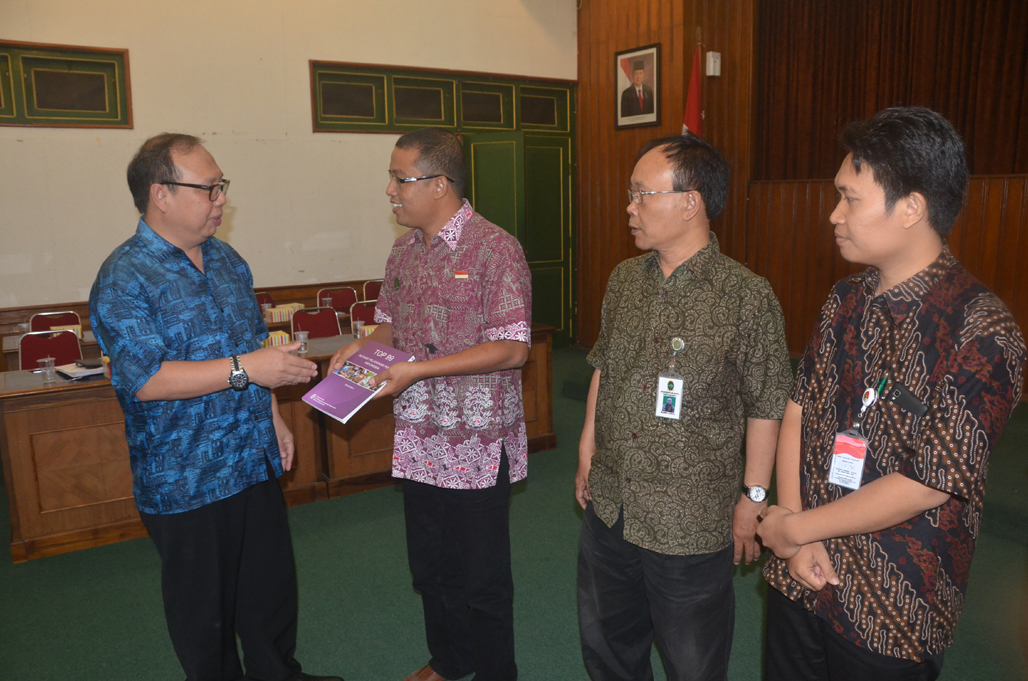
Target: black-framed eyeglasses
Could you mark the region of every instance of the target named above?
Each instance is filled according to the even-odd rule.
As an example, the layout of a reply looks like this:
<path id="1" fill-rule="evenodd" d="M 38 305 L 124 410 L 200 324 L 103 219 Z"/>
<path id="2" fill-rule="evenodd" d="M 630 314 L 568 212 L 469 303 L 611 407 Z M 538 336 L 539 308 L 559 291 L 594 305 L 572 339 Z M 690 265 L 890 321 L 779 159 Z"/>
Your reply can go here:
<path id="1" fill-rule="evenodd" d="M 396 176 L 391 172 L 389 172 L 389 179 L 396 182 L 399 184 L 406 184 L 427 179 L 432 179 L 440 177 L 445 177 L 450 183 L 455 184 L 455 180 L 443 174 L 438 174 L 425 176 L 401 178 Z"/>
<path id="2" fill-rule="evenodd" d="M 643 201 L 643 195 L 664 194 L 689 193 L 694 189 L 680 190 L 650 191 L 645 191 L 630 189 L 628 191 L 629 202 L 632 203 L 641 205 Z"/>
<path id="3" fill-rule="evenodd" d="M 216 200 L 224 191 L 226 193 L 231 181 L 224 178 L 221 182 L 211 185 L 205 185 L 176 182 L 164 182 L 161 184 L 180 186 L 206 190 L 209 192 L 209 197 L 212 202 Z"/>

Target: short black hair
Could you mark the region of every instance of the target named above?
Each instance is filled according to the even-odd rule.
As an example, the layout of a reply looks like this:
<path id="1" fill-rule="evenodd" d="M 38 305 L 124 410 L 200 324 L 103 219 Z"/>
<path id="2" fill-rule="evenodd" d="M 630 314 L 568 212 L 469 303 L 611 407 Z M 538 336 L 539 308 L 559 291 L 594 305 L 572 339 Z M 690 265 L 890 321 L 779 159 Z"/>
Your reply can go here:
<path id="1" fill-rule="evenodd" d="M 841 145 L 851 155 L 854 168 L 859 174 L 864 164 L 871 168 L 875 182 L 884 190 L 887 210 L 891 211 L 899 199 L 914 192 L 922 194 L 926 200 L 929 223 L 937 233 L 944 237 L 949 234 L 962 207 L 969 180 L 963 140 L 949 121 L 937 112 L 921 107 L 896 107 L 883 110 L 865 121 L 850 123 L 842 132 Z"/>
<path id="2" fill-rule="evenodd" d="M 127 179 L 134 203 L 141 214 L 146 214 L 149 202 L 149 190 L 152 185 L 176 181 L 180 178 L 171 156 L 172 152 L 187 153 L 203 143 L 199 137 L 178 133 L 162 133 L 145 140 L 129 164 L 127 171 Z M 174 192 L 177 187 L 171 186 L 169 190 Z"/>
<path id="3" fill-rule="evenodd" d="M 705 140 L 691 133 L 686 133 L 678 136 L 664 137 L 650 141 L 638 152 L 636 163 L 651 150 L 660 148 L 672 167 L 673 189 L 677 191 L 696 190 L 700 195 L 704 204 L 708 220 L 713 220 L 719 215 L 725 205 L 730 181 L 730 168 L 721 154 Z"/>
<path id="4" fill-rule="evenodd" d="M 419 171 L 428 175 L 438 174 L 446 176 L 458 197 L 463 198 L 466 181 L 467 166 L 463 147 L 458 137 L 451 132 L 438 128 L 424 128 L 403 134 L 395 144 L 396 148 L 405 149 L 416 149 L 419 153 L 416 165 Z"/>

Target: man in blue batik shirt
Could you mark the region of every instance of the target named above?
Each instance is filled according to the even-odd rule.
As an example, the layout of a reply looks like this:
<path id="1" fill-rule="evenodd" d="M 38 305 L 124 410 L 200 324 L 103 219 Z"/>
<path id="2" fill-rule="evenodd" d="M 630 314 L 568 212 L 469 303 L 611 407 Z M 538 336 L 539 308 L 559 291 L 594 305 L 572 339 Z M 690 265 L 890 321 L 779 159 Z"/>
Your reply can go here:
<path id="1" fill-rule="evenodd" d="M 118 247 L 102 265 L 90 295 L 90 322 L 100 345 L 112 362 L 112 383 L 124 413 L 137 507 L 161 557 L 165 615 L 172 643 L 189 680 L 237 680 L 245 674 L 237 654 L 236 635 L 242 644 L 247 678 L 275 681 L 336 678 L 305 675 L 295 658 L 297 599 L 295 568 L 284 500 L 276 478 L 291 467 L 294 450 L 292 435 L 281 418 L 272 388 L 311 381 L 317 365 L 288 353 L 300 344 L 263 349 L 260 342 L 269 335 L 253 292 L 252 274 L 244 260 L 228 245 L 214 237 L 223 215 L 228 181 L 197 137 L 165 133 L 145 141 L 128 167 L 128 183 L 141 216 L 135 235 Z"/>

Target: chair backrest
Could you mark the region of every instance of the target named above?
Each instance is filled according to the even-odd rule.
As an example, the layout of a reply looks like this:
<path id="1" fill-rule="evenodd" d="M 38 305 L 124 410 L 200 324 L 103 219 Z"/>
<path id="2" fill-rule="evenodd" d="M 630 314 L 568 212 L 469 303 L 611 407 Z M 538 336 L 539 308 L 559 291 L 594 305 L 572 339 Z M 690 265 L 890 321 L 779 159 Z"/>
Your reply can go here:
<path id="1" fill-rule="evenodd" d="M 364 281 L 363 288 L 363 297 L 365 301 L 377 300 L 383 281 L 382 279 Z"/>
<path id="2" fill-rule="evenodd" d="M 32 370 L 38 368 L 38 360 L 47 357 L 54 357 L 56 365 L 60 366 L 82 359 L 82 355 L 78 337 L 73 331 L 64 330 L 55 332 L 46 331 L 25 333 L 19 340 L 19 366 L 21 370 Z"/>
<path id="3" fill-rule="evenodd" d="M 357 302 L 359 298 L 356 290 L 352 287 L 342 287 L 338 288 L 328 288 L 319 290 L 317 297 L 317 304 L 322 305 L 323 298 L 327 297 L 331 298 L 331 307 L 340 312 L 349 313 L 349 310 L 353 303 Z"/>
<path id="4" fill-rule="evenodd" d="M 258 292 L 255 294 L 259 305 L 269 304 L 274 306 L 274 301 L 272 297 L 269 293 L 265 292 Z"/>
<path id="5" fill-rule="evenodd" d="M 79 316 L 76 312 L 70 311 L 63 312 L 51 312 L 34 314 L 30 319 L 30 331 L 34 332 L 41 331 L 47 331 L 56 326 L 68 326 L 81 325 L 81 321 Z"/>
<path id="6" fill-rule="evenodd" d="M 294 335 L 296 331 L 307 331 L 310 339 L 341 335 L 339 323 L 334 308 L 304 308 L 295 310 L 291 317 L 291 330 Z"/>
<path id="7" fill-rule="evenodd" d="M 355 303 L 351 306 L 350 311 L 351 321 L 360 321 L 369 325 L 374 323 L 374 313 L 377 300 L 367 300 Z"/>

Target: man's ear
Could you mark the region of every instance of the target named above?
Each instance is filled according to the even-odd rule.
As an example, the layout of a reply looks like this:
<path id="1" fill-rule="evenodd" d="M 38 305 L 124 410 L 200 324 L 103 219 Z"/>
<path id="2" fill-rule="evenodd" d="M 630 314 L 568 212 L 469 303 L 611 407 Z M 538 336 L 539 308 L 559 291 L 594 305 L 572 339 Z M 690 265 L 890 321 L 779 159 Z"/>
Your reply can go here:
<path id="1" fill-rule="evenodd" d="M 909 228 L 923 220 L 927 223 L 928 217 L 927 204 L 924 196 L 918 192 L 913 192 L 900 200 L 904 202 L 902 210 L 903 224 L 904 228 Z"/>
<path id="2" fill-rule="evenodd" d="M 697 191 L 693 190 L 684 195 L 683 218 L 686 222 L 696 219 L 701 212 L 705 212 L 705 207 L 700 195 Z"/>
<path id="3" fill-rule="evenodd" d="M 169 190 L 166 185 L 155 183 L 150 186 L 149 196 L 150 202 L 150 206 L 155 207 L 163 213 L 167 213 L 168 207 Z"/>
<path id="4" fill-rule="evenodd" d="M 438 200 L 444 198 L 447 194 L 450 187 L 448 181 L 445 177 L 441 176 L 433 179 L 433 197 Z"/>

